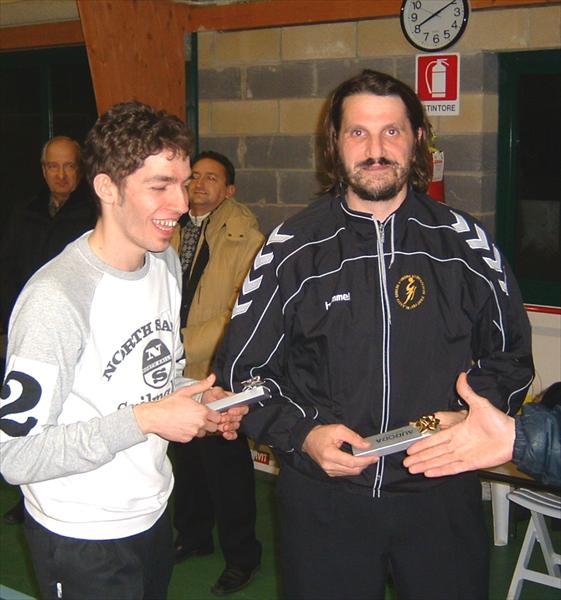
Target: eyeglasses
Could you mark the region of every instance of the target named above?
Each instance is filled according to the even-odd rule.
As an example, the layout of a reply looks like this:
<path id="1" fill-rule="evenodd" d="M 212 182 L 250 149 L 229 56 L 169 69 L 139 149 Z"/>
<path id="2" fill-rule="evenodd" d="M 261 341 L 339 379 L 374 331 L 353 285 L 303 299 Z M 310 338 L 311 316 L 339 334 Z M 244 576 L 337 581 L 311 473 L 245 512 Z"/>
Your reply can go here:
<path id="1" fill-rule="evenodd" d="M 54 173 L 58 171 L 62 168 L 64 172 L 72 173 L 78 171 L 78 164 L 71 162 L 61 164 L 56 162 L 44 162 L 43 164 L 46 170 L 51 173 Z"/>

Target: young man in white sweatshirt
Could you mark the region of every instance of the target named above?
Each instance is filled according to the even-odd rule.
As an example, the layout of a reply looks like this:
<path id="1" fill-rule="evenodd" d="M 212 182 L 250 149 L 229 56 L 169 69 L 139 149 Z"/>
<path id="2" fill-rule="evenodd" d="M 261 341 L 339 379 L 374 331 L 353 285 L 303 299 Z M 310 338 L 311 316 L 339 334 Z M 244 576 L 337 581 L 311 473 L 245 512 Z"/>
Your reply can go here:
<path id="1" fill-rule="evenodd" d="M 224 416 L 207 408 L 204 401 L 225 394 L 212 388 L 213 376 L 199 383 L 183 378 L 184 355 L 179 318 L 181 270 L 177 256 L 168 246 L 178 218 L 189 208 L 186 187 L 190 174 L 191 135 L 179 119 L 135 101 L 115 106 L 99 119 L 87 137 L 84 155 L 87 176 L 95 191 L 99 214 L 97 224 L 33 276 L 18 299 L 10 322 L 7 367 L 0 405 L 0 469 L 7 481 L 22 486 L 26 509 L 25 532 L 43 598 L 86 599 L 114 599 L 165 598 L 173 564 L 171 525 L 166 507 L 173 485 L 172 469 L 166 454 L 168 440 L 184 442 L 218 430 L 232 440 L 244 409 L 233 409 Z"/>

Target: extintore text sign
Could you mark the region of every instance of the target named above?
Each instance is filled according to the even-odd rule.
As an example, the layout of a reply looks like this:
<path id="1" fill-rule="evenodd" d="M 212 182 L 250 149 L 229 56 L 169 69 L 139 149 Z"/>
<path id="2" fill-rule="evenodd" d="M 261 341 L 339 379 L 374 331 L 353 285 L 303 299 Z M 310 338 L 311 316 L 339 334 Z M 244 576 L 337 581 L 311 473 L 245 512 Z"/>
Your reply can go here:
<path id="1" fill-rule="evenodd" d="M 416 56 L 416 91 L 426 110 L 428 116 L 443 115 L 458 115 L 460 111 L 459 85 L 460 77 L 460 58 L 458 53 L 452 54 L 425 54 Z"/>

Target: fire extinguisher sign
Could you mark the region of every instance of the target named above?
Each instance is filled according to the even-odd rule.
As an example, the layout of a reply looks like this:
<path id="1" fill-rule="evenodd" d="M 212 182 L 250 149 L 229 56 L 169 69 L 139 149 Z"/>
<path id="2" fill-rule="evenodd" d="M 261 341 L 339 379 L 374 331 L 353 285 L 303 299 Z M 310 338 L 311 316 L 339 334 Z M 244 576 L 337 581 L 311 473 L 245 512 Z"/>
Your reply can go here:
<path id="1" fill-rule="evenodd" d="M 416 91 L 426 110 L 428 116 L 439 115 L 458 115 L 460 107 L 459 89 L 460 71 L 460 58 L 458 53 L 452 54 L 424 54 L 416 56 Z"/>

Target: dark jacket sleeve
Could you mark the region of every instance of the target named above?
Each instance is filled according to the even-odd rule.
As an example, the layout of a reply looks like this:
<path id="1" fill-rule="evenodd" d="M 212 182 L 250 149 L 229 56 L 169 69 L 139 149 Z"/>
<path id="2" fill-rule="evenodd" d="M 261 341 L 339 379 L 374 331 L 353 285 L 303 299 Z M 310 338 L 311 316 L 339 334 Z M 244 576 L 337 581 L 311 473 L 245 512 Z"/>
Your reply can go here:
<path id="1" fill-rule="evenodd" d="M 278 246 L 269 240 L 258 253 L 251 270 L 245 280 L 233 310 L 231 320 L 216 357 L 214 368 L 218 383 L 226 389 L 240 391 L 244 381 L 258 376 L 273 395 L 263 406 L 255 406 L 242 422 L 242 430 L 257 441 L 266 443 L 282 451 L 300 450 L 303 440 L 311 429 L 320 422 L 321 415 L 319 409 L 296 398 L 285 375 L 286 367 L 287 346 L 290 342 L 290 327 L 285 321 L 283 309 L 286 294 L 277 275 L 277 268 L 280 261 Z"/>
<path id="2" fill-rule="evenodd" d="M 561 406 L 557 406 L 552 409 L 532 403 L 524 408 L 524 415 L 515 417 L 515 427 L 516 431 L 513 456 L 513 461 L 519 469 L 546 484 L 561 487 Z"/>
<path id="3" fill-rule="evenodd" d="M 485 273 L 489 292 L 487 298 L 475 315 L 472 336 L 472 353 L 474 364 L 469 373 L 469 383 L 477 393 L 489 399 L 496 407 L 512 416 L 516 414 L 523 402 L 534 376 L 534 370 L 531 347 L 531 328 L 514 275 L 505 259 L 493 245 L 496 258 L 494 268 L 489 267 Z"/>

